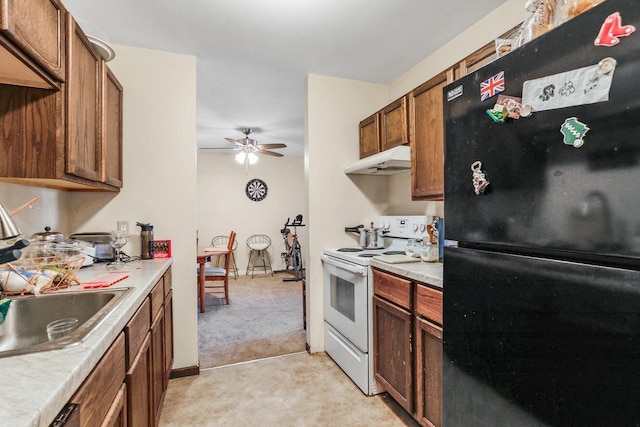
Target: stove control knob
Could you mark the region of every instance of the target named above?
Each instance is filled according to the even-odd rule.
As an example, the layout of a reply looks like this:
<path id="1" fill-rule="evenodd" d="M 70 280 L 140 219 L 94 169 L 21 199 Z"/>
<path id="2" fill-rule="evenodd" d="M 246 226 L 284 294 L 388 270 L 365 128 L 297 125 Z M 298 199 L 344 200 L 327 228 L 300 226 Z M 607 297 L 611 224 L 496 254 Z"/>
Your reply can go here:
<path id="1" fill-rule="evenodd" d="M 421 233 L 424 233 L 426 228 L 426 225 L 422 223 L 420 224 L 419 225 L 419 229 Z"/>
<path id="2" fill-rule="evenodd" d="M 417 223 L 414 223 L 413 226 L 413 231 L 416 232 L 418 231 L 418 227 L 419 227 Z"/>

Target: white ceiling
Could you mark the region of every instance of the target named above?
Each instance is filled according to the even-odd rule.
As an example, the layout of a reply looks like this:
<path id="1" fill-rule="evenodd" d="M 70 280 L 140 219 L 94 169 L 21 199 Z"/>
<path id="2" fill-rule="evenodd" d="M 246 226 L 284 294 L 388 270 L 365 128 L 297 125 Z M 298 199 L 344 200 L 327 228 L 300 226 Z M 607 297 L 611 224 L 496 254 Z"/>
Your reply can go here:
<path id="1" fill-rule="evenodd" d="M 288 155 L 302 155 L 304 139 L 304 94 L 305 76 L 309 73 L 387 84 L 507 0 L 172 0 L 62 0 L 87 33 L 113 43 L 197 56 L 197 134 L 199 147 L 233 147 L 223 137 L 241 138 L 241 127 L 257 128 L 252 137 L 263 143 L 285 143 L 289 147 L 278 151 Z"/>

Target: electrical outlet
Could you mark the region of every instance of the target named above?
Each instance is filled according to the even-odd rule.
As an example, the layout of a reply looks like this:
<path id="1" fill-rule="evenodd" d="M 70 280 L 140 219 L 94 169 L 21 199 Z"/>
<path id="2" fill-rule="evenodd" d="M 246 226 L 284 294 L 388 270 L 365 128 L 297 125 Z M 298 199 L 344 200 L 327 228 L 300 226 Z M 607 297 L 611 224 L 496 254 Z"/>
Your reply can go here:
<path id="1" fill-rule="evenodd" d="M 118 231 L 122 231 L 123 232 L 127 235 L 129 234 L 129 222 L 124 220 L 121 220 L 117 221 L 117 227 Z"/>

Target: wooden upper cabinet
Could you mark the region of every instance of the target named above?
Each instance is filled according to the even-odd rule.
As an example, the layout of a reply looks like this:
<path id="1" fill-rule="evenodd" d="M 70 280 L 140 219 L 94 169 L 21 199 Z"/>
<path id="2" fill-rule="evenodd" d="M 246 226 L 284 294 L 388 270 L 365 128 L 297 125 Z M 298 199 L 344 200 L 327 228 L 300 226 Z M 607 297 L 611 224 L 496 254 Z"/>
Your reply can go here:
<path id="1" fill-rule="evenodd" d="M 101 163 L 102 153 L 100 141 L 100 108 L 102 77 L 101 59 L 92 49 L 90 42 L 69 13 L 68 18 L 68 47 L 67 51 L 68 71 L 66 88 L 66 173 L 94 181 L 100 181 L 102 177 Z"/>
<path id="2" fill-rule="evenodd" d="M 122 172 L 122 140 L 123 136 L 122 132 L 123 110 L 123 87 L 103 61 L 103 81 L 104 83 L 102 109 L 102 181 L 119 188 L 123 187 Z"/>
<path id="3" fill-rule="evenodd" d="M 360 135 L 360 143 L 359 148 L 360 154 L 360 158 L 364 158 L 380 152 L 380 117 L 379 113 L 376 113 L 371 116 L 361 121 L 359 125 Z"/>
<path id="4" fill-rule="evenodd" d="M 4 125 L 0 140 L 4 148 L 4 156 L 0 156 L 0 181 L 51 188 L 71 190 L 95 190 L 116 191 L 122 187 L 122 144 L 123 88 L 100 57 L 93 51 L 92 46 L 71 15 L 67 13 L 66 28 L 66 81 L 61 84 L 62 90 L 51 90 L 20 85 L 1 85 L 0 112 Z M 2 73 L 2 51 L 0 47 L 0 76 Z M 3 40 L 0 32 L 0 45 Z"/>
<path id="5" fill-rule="evenodd" d="M 443 89 L 449 82 L 453 81 L 453 70 L 449 70 L 436 76 L 412 91 L 409 98 L 411 165 L 412 199 L 435 200 L 442 200 L 444 192 L 444 129 L 443 106 Z"/>
<path id="6" fill-rule="evenodd" d="M 475 71 L 485 65 L 491 62 L 497 58 L 495 43 L 492 41 L 476 51 L 467 57 L 459 63 L 459 67 L 455 71 L 455 80 Z"/>
<path id="7" fill-rule="evenodd" d="M 380 114 L 381 120 L 381 141 L 380 152 L 409 142 L 408 135 L 407 97 L 403 97 L 390 104 L 383 109 Z"/>
<path id="8" fill-rule="evenodd" d="M 3 83 L 46 88 L 56 87 L 57 83 L 65 80 L 65 19 L 66 11 L 60 0 L 0 0 L 0 32 L 2 36 L 0 43 L 4 48 L 0 54 L 0 79 Z M 19 49 L 13 49 L 12 44 Z"/>
<path id="9" fill-rule="evenodd" d="M 466 75 L 475 71 L 493 61 L 497 59 L 496 46 L 495 41 L 491 41 L 462 60 L 455 69 L 455 73 L 454 77 L 456 80 Z M 511 29 L 499 36 L 498 38 L 505 39 L 510 39 L 515 37 L 522 24 L 518 24 Z"/>

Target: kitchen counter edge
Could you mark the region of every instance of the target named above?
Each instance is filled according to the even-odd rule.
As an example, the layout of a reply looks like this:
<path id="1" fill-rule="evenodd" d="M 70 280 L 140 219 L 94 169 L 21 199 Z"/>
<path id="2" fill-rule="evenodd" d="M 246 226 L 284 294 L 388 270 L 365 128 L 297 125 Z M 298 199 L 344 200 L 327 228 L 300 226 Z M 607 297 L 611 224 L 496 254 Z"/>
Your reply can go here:
<path id="1" fill-rule="evenodd" d="M 84 341 L 77 345 L 69 348 L 9 357 L 1 359 L 4 385 L 0 391 L 0 426 L 25 427 L 48 426 L 81 385 L 123 329 L 155 285 L 172 264 L 172 258 L 140 261 L 127 265 L 124 269 L 130 272 L 129 278 L 113 286 L 113 288 L 132 288 L 119 304 Z M 106 273 L 106 267 L 96 265 L 90 269 L 79 271 L 78 276 L 82 282 Z M 82 291 L 80 287 L 73 286 L 63 291 Z"/>
<path id="2" fill-rule="evenodd" d="M 443 289 L 443 263 L 434 263 L 420 262 L 393 264 L 386 263 L 378 260 L 372 259 L 370 265 L 375 268 L 404 277 L 413 280 L 427 284 L 439 289 Z"/>

